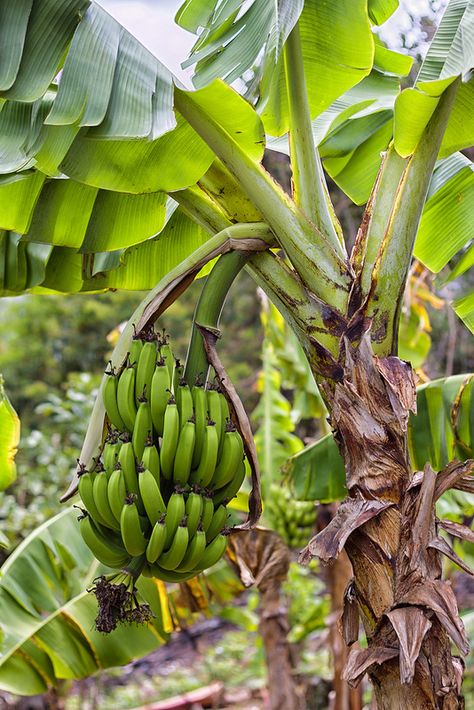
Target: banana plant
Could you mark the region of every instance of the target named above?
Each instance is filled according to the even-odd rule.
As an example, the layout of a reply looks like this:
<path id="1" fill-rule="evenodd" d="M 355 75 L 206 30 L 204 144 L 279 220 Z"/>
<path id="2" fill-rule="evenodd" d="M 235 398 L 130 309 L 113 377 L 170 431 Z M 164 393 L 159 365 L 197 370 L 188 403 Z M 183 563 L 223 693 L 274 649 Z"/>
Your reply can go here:
<path id="1" fill-rule="evenodd" d="M 461 666 L 451 651 L 451 639 L 464 654 L 468 646 L 451 589 L 439 578 L 440 552 L 451 554 L 435 534 L 434 502 L 449 486 L 469 487 L 472 463 L 451 463 L 436 475 L 429 465 L 415 475 L 408 454 L 408 417 L 416 402 L 412 368 L 397 357 L 397 336 L 403 295 L 413 254 L 435 273 L 449 264 L 454 274 L 468 263 L 469 219 L 473 203 L 473 177 L 470 164 L 458 151 L 472 144 L 474 96 L 472 65 L 473 0 L 451 0 L 414 83 L 400 91 L 399 81 L 409 71 L 409 61 L 375 41 L 372 27 L 388 19 L 397 2 L 344 0 L 333 5 L 320 0 L 231 2 L 187 0 L 177 15 L 178 23 L 199 36 L 189 62 L 195 66 L 195 91 L 182 88 L 168 70 L 92 0 L 5 0 L 0 3 L 0 214 L 1 288 L 3 294 L 96 291 L 109 288 L 147 289 L 197 251 L 214 257 L 210 242 L 247 253 L 240 261 L 294 330 L 322 393 L 343 459 L 348 494 L 332 522 L 304 549 L 302 563 L 316 555 L 329 562 L 345 547 L 353 565 L 354 581 L 345 612 L 345 640 L 352 645 L 362 617 L 368 647 L 352 647 L 344 674 L 354 686 L 368 672 L 379 708 L 412 707 L 461 707 Z M 355 202 L 368 204 L 351 255 L 330 200 L 324 169 Z M 293 181 L 292 197 L 287 196 L 261 165 L 265 145 L 289 150 Z M 472 327 L 474 296 L 467 294 L 454 302 L 455 311 Z"/>

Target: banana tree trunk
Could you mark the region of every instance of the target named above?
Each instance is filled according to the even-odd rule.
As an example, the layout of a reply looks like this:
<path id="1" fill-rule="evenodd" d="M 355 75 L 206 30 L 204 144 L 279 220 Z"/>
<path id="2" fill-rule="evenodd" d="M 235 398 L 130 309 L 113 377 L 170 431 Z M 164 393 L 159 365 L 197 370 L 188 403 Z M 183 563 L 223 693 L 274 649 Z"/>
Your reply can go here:
<path id="1" fill-rule="evenodd" d="M 350 646 L 357 640 L 360 618 L 365 630 L 368 648 L 351 648 L 344 672 L 345 679 L 355 687 L 367 672 L 372 683 L 377 710 L 457 710 L 465 707 L 460 692 L 463 666 L 461 659 L 451 654 L 451 640 L 464 655 L 469 648 L 451 585 L 441 580 L 441 552 L 454 559 L 456 553 L 438 536 L 434 505 L 437 498 L 448 488 L 460 485 L 472 468 L 473 462 L 451 464 L 437 475 L 427 465 L 424 472 L 412 472 L 408 456 L 407 429 L 409 411 L 415 409 L 416 397 L 413 373 L 409 365 L 393 356 L 378 358 L 373 355 L 369 334 L 365 333 L 355 345 L 346 340 L 343 370 L 335 381 L 322 383 L 330 410 L 331 424 L 345 462 L 349 495 L 325 529 L 312 539 L 300 556 L 303 563 L 316 556 L 325 562 L 332 562 L 344 548 L 352 564 L 353 578 L 346 590 L 342 623 L 345 642 Z"/>
<path id="2" fill-rule="evenodd" d="M 294 671 L 290 645 L 288 639 L 289 624 L 287 612 L 280 591 L 279 587 L 271 586 L 264 589 L 261 593 L 259 611 L 260 617 L 259 630 L 264 646 L 268 679 L 269 707 L 273 710 L 279 710 L 283 708 L 287 710 L 302 710 L 302 701 L 298 694 L 294 676 Z"/>
<path id="3" fill-rule="evenodd" d="M 348 649 L 341 634 L 339 621 L 343 608 L 345 591 L 352 576 L 352 568 L 347 554 L 343 551 L 329 568 L 327 578 L 331 601 L 332 622 L 330 629 L 330 640 L 333 659 L 333 690 L 334 696 L 331 706 L 331 710 L 362 710 L 363 705 L 361 687 L 352 688 L 343 677 L 343 671 L 347 661 Z"/>

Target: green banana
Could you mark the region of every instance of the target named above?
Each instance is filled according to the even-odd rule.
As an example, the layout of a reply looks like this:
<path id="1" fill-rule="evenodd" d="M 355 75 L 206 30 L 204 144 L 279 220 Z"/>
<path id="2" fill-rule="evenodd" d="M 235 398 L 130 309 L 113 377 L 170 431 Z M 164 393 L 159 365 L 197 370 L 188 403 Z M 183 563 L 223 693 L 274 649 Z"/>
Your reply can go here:
<path id="1" fill-rule="evenodd" d="M 156 365 L 151 384 L 150 401 L 152 422 L 158 436 L 163 435 L 164 418 L 165 412 L 169 398 L 171 385 L 171 379 L 169 371 L 165 364 L 165 360 L 161 358 Z"/>
<path id="2" fill-rule="evenodd" d="M 243 458 L 244 450 L 242 436 L 235 430 L 230 430 L 225 433 L 223 439 L 222 450 L 219 462 L 213 475 L 211 484 L 213 489 L 217 489 L 222 487 L 231 481 L 234 477 Z"/>
<path id="3" fill-rule="evenodd" d="M 214 493 L 214 504 L 216 507 L 222 503 L 227 504 L 238 492 L 245 478 L 246 472 L 244 460 L 241 463 L 233 479 L 225 486 Z"/>
<path id="4" fill-rule="evenodd" d="M 225 396 L 222 392 L 219 392 L 220 396 L 221 414 L 224 428 L 231 420 L 228 402 Z"/>
<path id="5" fill-rule="evenodd" d="M 177 568 L 177 572 L 187 572 L 195 569 L 198 565 L 206 549 L 206 533 L 202 530 L 197 530 L 189 543 L 186 553 L 181 563 Z"/>
<path id="6" fill-rule="evenodd" d="M 228 516 L 228 512 L 225 506 L 219 505 L 215 510 L 210 524 L 206 531 L 205 531 L 207 543 L 210 543 L 216 536 L 219 533 L 224 529 Z"/>
<path id="7" fill-rule="evenodd" d="M 140 337 L 135 334 L 133 337 L 132 342 L 130 348 L 129 356 L 129 360 L 131 364 L 137 366 L 138 362 L 143 345 L 143 341 Z"/>
<path id="8" fill-rule="evenodd" d="M 192 468 L 195 469 L 198 467 L 201 460 L 201 453 L 203 448 L 207 421 L 208 420 L 207 399 L 206 392 L 202 386 L 193 386 L 191 391 L 193 402 L 196 439 L 193 453 Z"/>
<path id="9" fill-rule="evenodd" d="M 183 380 L 184 368 L 179 359 L 175 359 L 172 383 L 173 381 L 173 393 L 175 398 L 178 405 L 178 407 L 180 403 L 179 399 L 180 393 L 180 385 L 182 378 Z"/>
<path id="10" fill-rule="evenodd" d="M 122 444 L 119 454 L 118 461 L 122 471 L 126 487 L 127 494 L 132 494 L 136 496 L 137 507 L 142 515 L 146 512 L 142 502 L 139 490 L 135 455 L 132 443 L 129 441 Z"/>
<path id="11" fill-rule="evenodd" d="M 147 540 L 143 533 L 141 528 L 139 512 L 134 500 L 133 496 L 128 496 L 125 501 L 121 514 L 120 523 L 121 536 L 126 550 L 132 556 L 137 556 L 141 555 L 145 552 L 147 545 Z"/>
<path id="12" fill-rule="evenodd" d="M 131 434 L 133 430 L 136 415 L 135 394 L 135 381 L 136 375 L 135 368 L 127 364 L 127 365 L 119 377 L 117 389 L 117 402 L 119 413 L 124 423 L 126 429 Z"/>
<path id="13" fill-rule="evenodd" d="M 172 541 L 171 545 L 167 551 L 162 553 L 158 559 L 159 566 L 166 570 L 172 571 L 176 569 L 183 559 L 187 550 L 189 539 L 189 535 L 185 517 L 178 526 Z"/>
<path id="14" fill-rule="evenodd" d="M 122 470 L 119 468 L 112 472 L 107 485 L 107 494 L 109 505 L 116 520 L 119 524 L 120 522 L 121 513 L 127 493 Z"/>
<path id="15" fill-rule="evenodd" d="M 194 571 L 190 572 L 185 572 L 169 571 L 165 570 L 155 563 L 149 566 L 149 570 L 150 576 L 154 577 L 168 583 L 181 583 L 191 579 L 196 576 L 197 572 Z"/>
<path id="16" fill-rule="evenodd" d="M 176 450 L 173 472 L 173 479 L 175 483 L 184 484 L 188 481 L 190 474 L 195 438 L 195 425 L 193 421 L 188 421 L 181 430 Z"/>
<path id="17" fill-rule="evenodd" d="M 172 478 L 174 460 L 180 431 L 179 424 L 179 413 L 174 398 L 170 398 L 165 411 L 162 441 L 160 452 L 160 463 L 162 475 L 169 480 Z"/>
<path id="18" fill-rule="evenodd" d="M 207 546 L 205 551 L 198 564 L 197 571 L 201 571 L 213 566 L 223 555 L 226 549 L 227 543 L 227 536 L 219 533 Z"/>
<path id="19" fill-rule="evenodd" d="M 149 400 L 152 380 L 154 374 L 157 357 L 156 341 L 151 342 L 145 342 L 142 347 L 137 366 L 136 372 L 135 397 L 137 404 L 144 395 Z"/>
<path id="20" fill-rule="evenodd" d="M 116 440 L 111 440 L 106 443 L 102 453 L 104 466 L 106 471 L 110 472 L 114 470 L 117 463 L 118 457 L 121 447 L 121 443 Z"/>
<path id="21" fill-rule="evenodd" d="M 138 480 L 141 497 L 149 520 L 151 525 L 155 525 L 160 518 L 166 511 L 166 506 L 164 502 L 158 485 L 153 475 L 148 469 L 142 470 L 139 469 Z"/>
<path id="22" fill-rule="evenodd" d="M 193 537 L 197 529 L 201 518 L 203 507 L 203 500 L 200 494 L 194 491 L 189 493 L 185 506 L 185 511 L 187 518 L 187 525 L 190 539 Z"/>
<path id="23" fill-rule="evenodd" d="M 203 497 L 203 506 L 201 518 L 201 524 L 204 531 L 206 531 L 211 523 L 214 513 L 214 505 L 212 497 L 208 495 L 204 494 Z"/>
<path id="24" fill-rule="evenodd" d="M 97 474 L 93 483 L 93 495 L 95 504 L 98 511 L 106 526 L 114 530 L 119 530 L 120 526 L 117 522 L 109 503 L 108 496 L 108 479 L 106 473 L 102 472 Z"/>
<path id="25" fill-rule="evenodd" d="M 185 503 L 184 498 L 180 488 L 171 495 L 167 505 L 166 521 L 167 534 L 165 544 L 165 550 L 169 547 L 180 522 L 183 518 L 185 514 Z"/>
<path id="26" fill-rule="evenodd" d="M 130 556 L 123 547 L 117 544 L 101 533 L 88 514 L 80 519 L 80 531 L 84 541 L 96 558 L 104 565 L 114 568 L 119 568 L 130 562 Z"/>
<path id="27" fill-rule="evenodd" d="M 80 496 L 88 512 L 96 522 L 106 525 L 106 522 L 99 512 L 96 505 L 93 493 L 93 484 L 95 475 L 81 468 L 78 473 L 79 477 L 78 488 Z"/>
<path id="28" fill-rule="evenodd" d="M 171 382 L 173 375 L 175 364 L 175 359 L 172 351 L 168 341 L 168 337 L 165 335 L 165 331 L 163 329 L 163 334 L 160 341 L 159 351 L 161 357 L 164 361 L 168 370 L 170 381 Z"/>
<path id="29" fill-rule="evenodd" d="M 180 418 L 180 428 L 182 429 L 189 420 L 194 417 L 193 400 L 190 388 L 186 383 L 179 385 L 178 392 L 177 401 Z"/>
<path id="30" fill-rule="evenodd" d="M 198 467 L 191 473 L 190 480 L 204 487 L 208 485 L 211 481 L 216 467 L 219 442 L 219 438 L 215 424 L 212 422 L 206 425 L 201 456 Z"/>
<path id="31" fill-rule="evenodd" d="M 142 457 L 142 463 L 144 467 L 150 471 L 158 484 L 160 486 L 160 462 L 158 450 L 153 444 L 147 443 L 145 446 Z"/>
<path id="32" fill-rule="evenodd" d="M 215 422 L 217 432 L 219 440 L 219 451 L 221 447 L 221 440 L 223 437 L 225 429 L 225 423 L 222 417 L 222 409 L 220 400 L 221 396 L 216 389 L 207 390 L 207 395 L 209 415 L 210 419 Z"/>
<path id="33" fill-rule="evenodd" d="M 147 401 L 142 401 L 139 403 L 132 435 L 132 443 L 136 458 L 140 461 L 142 458 L 146 442 L 152 433 L 152 423 L 150 405 Z"/>
<path id="34" fill-rule="evenodd" d="M 121 431 L 125 429 L 125 425 L 118 408 L 117 399 L 118 379 L 111 365 L 111 371 L 106 371 L 107 378 L 106 378 L 103 389 L 103 400 L 108 419 L 115 428 Z"/>
<path id="35" fill-rule="evenodd" d="M 156 561 L 163 551 L 166 538 L 166 526 L 163 517 L 154 525 L 146 550 L 146 557 L 148 562 L 152 564 Z"/>

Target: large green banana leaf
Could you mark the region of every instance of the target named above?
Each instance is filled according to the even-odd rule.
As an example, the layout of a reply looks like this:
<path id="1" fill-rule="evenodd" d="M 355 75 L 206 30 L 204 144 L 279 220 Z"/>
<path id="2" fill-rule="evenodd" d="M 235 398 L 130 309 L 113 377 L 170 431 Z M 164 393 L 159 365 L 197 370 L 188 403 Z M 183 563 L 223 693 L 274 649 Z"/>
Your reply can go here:
<path id="1" fill-rule="evenodd" d="M 417 388 L 417 415 L 410 415 L 409 424 L 409 447 L 412 464 L 415 470 L 422 470 L 427 461 L 435 470 L 439 470 L 455 458 L 462 460 L 474 457 L 474 375 L 456 375 L 451 377 L 438 379 Z M 284 471 L 290 478 L 298 499 L 318 500 L 326 502 L 341 499 L 346 495 L 344 465 L 332 434 L 328 434 L 288 460 L 284 467 Z"/>
<path id="2" fill-rule="evenodd" d="M 420 69 L 414 87 L 405 89 L 397 99 L 395 109 L 395 121 L 394 140 L 397 151 L 404 157 L 410 155 L 414 150 L 428 121 L 433 113 L 444 90 L 456 77 L 461 76 L 462 80 L 441 146 L 440 157 L 446 157 L 455 151 L 471 146 L 474 142 L 474 84 L 471 71 L 474 64 L 474 0 L 450 0 L 443 17 Z"/>
<path id="3" fill-rule="evenodd" d="M 221 77 L 230 82 L 242 76 L 249 70 L 254 69 L 258 86 L 259 110 L 263 112 L 266 131 L 272 135 L 281 135 L 288 130 L 288 107 L 284 67 L 283 46 L 298 17 L 307 86 L 312 119 L 319 114 L 338 97 L 368 75 L 373 65 L 374 43 L 366 0 L 343 0 L 337 3 L 322 3 L 315 0 L 287 0 L 277 3 L 258 0 L 248 3 L 243 13 L 239 12 L 240 2 L 210 3 L 206 0 L 186 0 L 177 16 L 177 21 L 187 29 L 200 34 L 185 67 L 196 62 L 194 81 L 196 86 L 201 86 L 216 77 Z"/>
<path id="4" fill-rule="evenodd" d="M 156 617 L 149 624 L 120 626 L 107 636 L 94 630 L 97 607 L 95 596 L 86 591 L 96 576 L 109 570 L 100 566 L 82 540 L 76 520 L 78 510 L 67 508 L 31 534 L 10 556 L 0 570 L 0 689 L 22 695 L 39 694 L 63 680 L 84 678 L 106 668 L 127 664 L 132 660 L 144 656 L 166 641 L 170 631 L 181 623 L 191 623 L 195 615 L 187 609 L 177 590 L 167 593 L 164 584 L 156 580 L 140 579 L 138 583 L 140 594 L 149 604 Z M 220 565 L 206 575 L 205 585 L 196 585 L 196 593 L 204 610 L 211 592 L 216 601 L 229 599 L 243 588 L 227 565 Z"/>
<path id="5" fill-rule="evenodd" d="M 3 379 L 0 373 L 0 492 L 6 488 L 15 480 L 16 474 L 15 457 L 20 437 L 20 421 L 5 391 L 4 386 Z"/>

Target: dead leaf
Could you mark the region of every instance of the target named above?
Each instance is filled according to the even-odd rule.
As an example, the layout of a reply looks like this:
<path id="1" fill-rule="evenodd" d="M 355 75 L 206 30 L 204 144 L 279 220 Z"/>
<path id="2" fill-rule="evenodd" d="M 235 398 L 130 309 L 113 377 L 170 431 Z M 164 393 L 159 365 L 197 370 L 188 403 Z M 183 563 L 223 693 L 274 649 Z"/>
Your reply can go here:
<path id="1" fill-rule="evenodd" d="M 465 540 L 474 543 L 474 531 L 470 528 L 462 524 L 447 520 L 442 519 L 438 521 L 438 525 L 451 535 Z"/>
<path id="2" fill-rule="evenodd" d="M 426 579 L 421 583 L 409 588 L 397 600 L 399 605 L 408 605 L 423 606 L 435 613 L 440 622 L 463 655 L 467 655 L 469 651 L 469 645 L 461 618 L 459 616 L 456 599 L 450 583 L 440 580 L 434 580 Z"/>
<path id="3" fill-rule="evenodd" d="M 451 488 L 457 487 L 458 482 L 464 477 L 471 475 L 474 471 L 474 460 L 467 460 L 463 462 L 455 461 L 450 462 L 443 470 L 438 473 L 435 494 L 435 500 L 438 500 L 445 492 Z"/>
<path id="4" fill-rule="evenodd" d="M 348 537 L 359 527 L 393 504 L 389 501 L 356 499 L 351 498 L 344 501 L 339 507 L 336 514 L 328 525 L 310 541 L 300 554 L 298 560 L 302 564 L 308 564 L 314 556 L 325 562 L 335 559 L 343 548 Z"/>
<path id="5" fill-rule="evenodd" d="M 404 607 L 394 609 L 386 613 L 394 629 L 399 641 L 400 647 L 400 679 L 403 684 L 408 684 L 412 682 L 415 674 L 415 664 L 420 652 L 421 646 L 427 631 L 431 628 L 432 624 L 420 608 L 414 607 Z"/>
<path id="6" fill-rule="evenodd" d="M 282 539 L 273 531 L 261 528 L 257 528 L 250 530 L 239 530 L 229 536 L 227 553 L 230 560 L 235 567 L 244 585 L 248 587 L 255 585 L 260 591 L 265 592 L 269 587 L 279 588 L 287 576 L 289 567 L 290 557 L 288 548 Z"/>
<path id="7" fill-rule="evenodd" d="M 343 679 L 346 680 L 351 687 L 357 687 L 364 676 L 374 665 L 380 665 L 398 656 L 399 652 L 398 648 L 392 648 L 372 646 L 366 649 L 358 649 L 354 648 L 350 651 L 347 662 L 342 675 Z"/>
<path id="8" fill-rule="evenodd" d="M 429 547 L 437 550 L 453 561 L 457 565 L 462 569 L 468 574 L 474 576 L 474 572 L 455 552 L 448 542 L 442 538 L 436 537 L 429 542 Z"/>
<path id="9" fill-rule="evenodd" d="M 359 611 L 355 591 L 354 581 L 351 579 L 344 593 L 343 610 L 340 624 L 342 635 L 347 646 L 351 645 L 357 641 L 359 636 Z"/>

